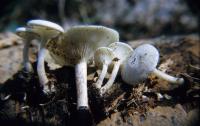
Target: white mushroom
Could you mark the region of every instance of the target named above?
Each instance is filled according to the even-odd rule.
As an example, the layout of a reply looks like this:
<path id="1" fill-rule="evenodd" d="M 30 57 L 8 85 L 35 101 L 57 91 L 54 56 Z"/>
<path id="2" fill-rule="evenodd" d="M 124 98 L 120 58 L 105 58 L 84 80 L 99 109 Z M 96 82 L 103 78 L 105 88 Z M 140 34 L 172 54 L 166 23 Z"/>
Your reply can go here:
<path id="1" fill-rule="evenodd" d="M 100 47 L 107 46 L 111 43 L 119 40 L 119 36 L 117 31 L 101 26 L 90 26 L 85 25 L 87 26 L 76 26 L 69 29 L 64 35 L 65 36 L 58 37 L 58 40 L 50 41 L 49 42 L 47 46 L 48 49 L 53 58 L 55 58 L 58 64 L 63 65 L 71 65 L 75 66 L 76 87 L 77 89 L 77 108 L 78 110 L 87 109 L 89 108 L 88 103 L 87 82 L 87 63 L 89 59 L 93 56 L 96 49 Z"/>
<path id="2" fill-rule="evenodd" d="M 169 75 L 156 69 L 157 64 L 159 59 L 159 53 L 157 49 L 153 46 L 149 44 L 145 44 L 136 48 L 132 54 L 132 56 L 127 59 L 126 62 L 123 63 L 121 69 L 121 76 L 123 80 L 127 83 L 132 85 L 136 84 L 141 81 L 147 78 L 147 76 L 151 73 L 152 73 L 161 78 L 166 80 L 171 83 L 181 84 L 184 83 L 184 79 L 182 78 L 177 78 Z"/>
<path id="3" fill-rule="evenodd" d="M 57 24 L 54 23 L 49 21 L 43 20 L 30 20 L 27 24 L 28 27 L 27 28 L 28 30 L 33 32 L 39 35 L 41 40 L 40 47 L 38 55 L 37 70 L 38 75 L 41 86 L 43 86 L 43 91 L 46 93 L 51 92 L 51 90 L 47 84 L 48 83 L 48 79 L 45 72 L 44 63 L 45 54 L 47 51 L 45 47 L 48 40 L 54 37 L 60 35 L 58 34 L 64 33 L 64 31 L 62 27 Z"/>
<path id="4" fill-rule="evenodd" d="M 24 27 L 20 27 L 16 29 L 16 34 L 24 39 L 25 43 L 24 41 L 23 56 L 23 68 L 27 73 L 28 71 L 28 73 L 33 71 L 33 69 L 30 62 L 29 61 L 29 57 L 28 53 L 29 55 L 29 50 L 30 42 L 34 39 L 38 38 L 38 35 L 30 31 L 29 31 Z"/>
<path id="5" fill-rule="evenodd" d="M 114 53 L 113 53 L 112 49 L 111 49 L 107 47 L 102 47 L 98 48 L 95 52 L 94 56 L 95 66 L 96 66 L 101 69 L 102 69 L 101 73 L 97 81 L 94 86 L 99 89 L 100 87 L 101 89 L 102 84 L 107 72 L 108 68 L 109 65 L 111 64 L 114 57 Z"/>
<path id="6" fill-rule="evenodd" d="M 110 77 L 107 83 L 100 89 L 100 93 L 101 95 L 105 93 L 112 85 L 113 84 L 119 70 L 120 66 L 124 61 L 131 53 L 133 50 L 128 44 L 121 42 L 115 42 L 111 44 L 107 47 L 111 48 L 115 56 L 115 60 L 114 58 L 113 63 L 114 61 L 113 65 L 114 64 L 112 72 Z"/>

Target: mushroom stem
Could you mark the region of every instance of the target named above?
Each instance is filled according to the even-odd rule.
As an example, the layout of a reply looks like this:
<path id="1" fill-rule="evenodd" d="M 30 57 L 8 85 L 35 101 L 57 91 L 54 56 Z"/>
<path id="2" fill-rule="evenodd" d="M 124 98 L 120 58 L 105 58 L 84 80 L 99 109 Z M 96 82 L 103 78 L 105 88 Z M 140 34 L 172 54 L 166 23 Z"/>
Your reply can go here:
<path id="1" fill-rule="evenodd" d="M 31 39 L 30 41 L 29 39 L 25 41 L 27 42 L 24 43 L 23 54 L 23 66 L 26 72 L 31 72 L 33 69 L 29 61 L 29 48 Z"/>
<path id="2" fill-rule="evenodd" d="M 103 64 L 103 67 L 100 75 L 96 83 L 95 82 L 95 87 L 99 89 L 101 88 L 102 84 L 107 72 L 108 66 L 107 64 Z"/>
<path id="3" fill-rule="evenodd" d="M 75 70 L 76 81 L 77 95 L 77 108 L 78 110 L 83 108 L 87 108 L 88 110 L 88 101 L 87 86 L 87 65 L 86 61 L 83 61 L 79 62 L 77 65 L 76 63 Z"/>
<path id="4" fill-rule="evenodd" d="M 160 78 L 161 78 L 171 83 L 176 84 L 183 84 L 184 83 L 184 79 L 182 78 L 177 78 L 169 75 L 157 69 L 154 69 L 154 71 L 152 73 L 159 77 Z"/>
<path id="5" fill-rule="evenodd" d="M 112 71 L 111 75 L 107 83 L 101 88 L 100 93 L 101 95 L 105 93 L 113 84 L 114 82 L 120 67 L 121 61 L 119 60 L 114 62 L 114 67 Z"/>
<path id="6" fill-rule="evenodd" d="M 38 74 L 40 84 L 42 85 L 44 89 L 42 90 L 47 91 L 48 90 L 48 86 L 44 84 L 47 84 L 48 83 L 48 79 L 46 75 L 44 63 L 44 60 L 46 52 L 47 51 L 43 44 L 41 42 L 41 44 L 40 47 L 41 45 L 38 55 L 37 72 Z"/>

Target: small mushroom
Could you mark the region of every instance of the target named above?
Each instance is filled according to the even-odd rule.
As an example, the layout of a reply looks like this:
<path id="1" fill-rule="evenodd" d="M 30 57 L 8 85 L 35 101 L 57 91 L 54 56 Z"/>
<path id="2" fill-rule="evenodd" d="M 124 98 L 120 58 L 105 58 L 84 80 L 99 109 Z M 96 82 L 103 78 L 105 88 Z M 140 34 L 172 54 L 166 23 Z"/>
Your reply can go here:
<path id="1" fill-rule="evenodd" d="M 177 78 L 169 75 L 163 72 L 156 69 L 157 64 L 159 60 L 159 53 L 157 49 L 153 46 L 149 44 L 145 44 L 136 48 L 130 57 L 122 64 L 121 71 L 121 76 L 123 80 L 127 83 L 131 85 L 133 85 L 147 78 L 147 76 L 151 73 L 152 73 L 161 78 L 166 80 L 171 83 L 181 84 L 184 83 L 184 79 L 182 78 Z"/>
<path id="2" fill-rule="evenodd" d="M 89 108 L 88 103 L 87 82 L 87 64 L 88 60 L 94 56 L 94 53 L 96 49 L 100 47 L 107 46 L 111 43 L 119 40 L 119 36 L 118 32 L 112 29 L 106 27 L 100 26 L 87 25 L 85 26 L 75 26 L 69 29 L 63 36 L 57 37 L 57 40 L 51 39 L 47 45 L 47 47 L 50 53 L 57 63 L 61 65 L 71 65 L 75 66 L 76 87 L 77 89 L 77 110 L 86 110 Z"/>
<path id="3" fill-rule="evenodd" d="M 119 70 L 120 66 L 124 61 L 131 53 L 133 50 L 128 44 L 121 42 L 115 42 L 111 44 L 107 47 L 111 48 L 115 56 L 115 58 L 113 60 L 114 64 L 113 62 L 113 69 L 110 77 L 107 83 L 100 89 L 100 93 L 101 95 L 105 93 L 112 85 L 113 84 Z"/>
<path id="4" fill-rule="evenodd" d="M 96 66 L 101 69 L 102 69 L 101 73 L 96 83 L 95 82 L 95 87 L 99 89 L 101 88 L 102 84 L 107 72 L 108 68 L 109 65 L 111 64 L 114 57 L 114 53 L 113 53 L 112 49 L 111 49 L 107 47 L 102 47 L 98 48 L 95 52 L 94 56 L 95 66 Z"/>
<path id="5" fill-rule="evenodd" d="M 20 27 L 16 29 L 16 34 L 24 39 L 25 43 L 24 41 L 23 56 L 23 69 L 26 70 L 24 71 L 29 73 L 33 71 L 33 69 L 30 62 L 29 61 L 29 57 L 28 53 L 29 55 L 29 50 L 30 42 L 34 39 L 38 38 L 38 35 L 30 31 L 29 31 L 24 27 Z"/>
<path id="6" fill-rule="evenodd" d="M 45 47 L 48 40 L 54 37 L 59 35 L 60 34 L 64 33 L 64 31 L 62 27 L 57 24 L 54 23 L 49 21 L 43 20 L 29 20 L 27 24 L 28 27 L 27 28 L 28 30 L 37 34 L 40 36 L 40 42 L 41 40 L 40 47 L 38 54 L 37 71 L 39 79 L 39 81 L 42 87 L 44 92 L 47 93 L 51 92 L 51 90 L 47 84 L 48 83 L 48 79 L 46 75 L 44 65 L 44 61 L 45 55 L 47 51 Z"/>

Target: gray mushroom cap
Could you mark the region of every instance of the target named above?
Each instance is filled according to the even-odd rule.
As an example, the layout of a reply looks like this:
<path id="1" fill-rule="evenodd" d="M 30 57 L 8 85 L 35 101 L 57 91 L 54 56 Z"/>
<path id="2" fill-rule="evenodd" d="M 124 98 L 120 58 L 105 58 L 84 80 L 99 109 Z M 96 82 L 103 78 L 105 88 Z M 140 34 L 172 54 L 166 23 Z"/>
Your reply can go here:
<path id="1" fill-rule="evenodd" d="M 121 42 L 113 42 L 115 43 L 111 43 L 108 47 L 112 49 L 113 53 L 114 53 L 116 58 L 121 59 L 119 60 L 124 61 L 130 54 L 133 50 L 131 46 L 125 43 Z"/>
<path id="2" fill-rule="evenodd" d="M 49 41 L 47 47 L 51 54 L 56 60 L 60 65 L 74 65 L 83 60 L 87 61 L 89 59 L 93 56 L 95 51 L 97 48 L 109 45 L 111 43 L 119 40 L 119 36 L 118 32 L 112 29 L 102 26 L 88 25 L 84 25 L 86 26 L 75 26 L 71 28 L 63 35 Z"/>
<path id="3" fill-rule="evenodd" d="M 99 48 L 95 51 L 94 57 L 95 65 L 96 66 L 101 69 L 102 69 L 104 64 L 109 65 L 112 61 L 114 57 L 114 55 L 112 51 L 113 50 L 107 47 L 101 47 Z"/>
<path id="4" fill-rule="evenodd" d="M 19 36 L 25 39 L 28 38 L 32 38 L 32 39 L 40 37 L 38 35 L 28 30 L 26 30 L 28 29 L 24 27 L 20 27 L 18 28 L 17 28 L 15 33 Z"/>
<path id="5" fill-rule="evenodd" d="M 121 74 L 122 78 L 126 83 L 131 84 L 135 84 L 140 81 L 145 80 L 143 79 L 147 78 L 148 74 L 152 72 L 156 67 L 159 60 L 159 53 L 157 49 L 153 46 L 149 44 L 145 44 L 136 48 L 130 57 L 128 58 L 127 59 L 121 67 Z"/>
<path id="6" fill-rule="evenodd" d="M 64 29 L 59 25 L 55 23 L 49 21 L 43 20 L 30 20 L 29 22 L 28 20 L 27 27 L 28 25 L 27 29 L 31 31 L 36 33 L 45 38 L 54 37 L 61 33 L 64 33 Z"/>
<path id="7" fill-rule="evenodd" d="M 121 60 L 122 61 L 119 61 L 123 63 L 127 58 L 128 57 L 129 57 L 133 51 L 132 47 L 129 45 L 123 42 L 115 42 L 113 43 L 112 43 L 107 47 L 111 48 L 115 56 L 116 59 L 117 57 L 117 60 Z M 114 66 L 113 66 L 114 64 L 113 63 L 109 66 L 108 70 L 109 74 L 111 72 Z"/>

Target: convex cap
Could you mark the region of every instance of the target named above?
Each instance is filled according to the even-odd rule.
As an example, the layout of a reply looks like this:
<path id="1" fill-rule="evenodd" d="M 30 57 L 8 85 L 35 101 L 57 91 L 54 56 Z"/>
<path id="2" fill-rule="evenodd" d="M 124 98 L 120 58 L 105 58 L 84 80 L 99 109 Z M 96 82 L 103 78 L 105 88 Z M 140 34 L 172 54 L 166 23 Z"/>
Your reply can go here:
<path id="1" fill-rule="evenodd" d="M 153 46 L 149 44 L 143 44 L 145 45 L 138 46 L 134 51 L 131 56 L 131 57 L 128 58 L 124 64 L 122 64 L 121 70 L 121 74 L 122 78 L 126 83 L 130 84 L 134 84 L 147 78 L 148 74 L 152 72 L 156 67 L 159 59 L 159 53 L 157 49 Z"/>

